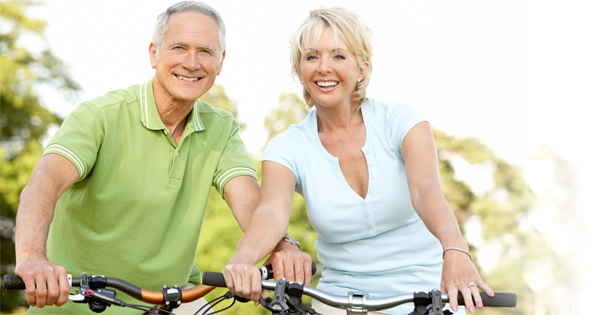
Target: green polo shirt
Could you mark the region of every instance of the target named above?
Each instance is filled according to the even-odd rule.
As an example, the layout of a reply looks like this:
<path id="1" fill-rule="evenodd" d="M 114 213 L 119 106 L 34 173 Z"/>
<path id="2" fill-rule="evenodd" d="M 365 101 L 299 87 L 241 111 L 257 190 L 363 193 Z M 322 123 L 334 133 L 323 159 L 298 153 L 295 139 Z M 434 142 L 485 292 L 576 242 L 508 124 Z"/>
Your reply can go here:
<path id="1" fill-rule="evenodd" d="M 235 177 L 244 175 L 256 178 L 256 172 L 239 136 L 239 125 L 230 113 L 212 107 L 200 100 L 195 103 L 180 141 L 176 144 L 160 119 L 153 96 L 152 81 L 122 90 L 114 91 L 78 106 L 66 120 L 47 146 L 44 154 L 58 154 L 70 160 L 79 171 L 79 179 L 58 201 L 48 237 L 47 256 L 53 262 L 65 267 L 68 273 L 78 276 L 83 272 L 121 278 L 147 289 L 159 290 L 162 285 L 198 283 L 199 271 L 194 265 L 197 243 L 211 187 L 215 187 L 221 194 L 228 181 Z M 69 302 L 59 309 L 55 308 L 31 309 L 35 312 L 64 313 L 70 310 L 74 313 L 81 313 L 80 305 Z M 121 314 L 127 310 L 113 306 L 106 310 Z M 116 297 L 127 301 L 123 292 Z"/>

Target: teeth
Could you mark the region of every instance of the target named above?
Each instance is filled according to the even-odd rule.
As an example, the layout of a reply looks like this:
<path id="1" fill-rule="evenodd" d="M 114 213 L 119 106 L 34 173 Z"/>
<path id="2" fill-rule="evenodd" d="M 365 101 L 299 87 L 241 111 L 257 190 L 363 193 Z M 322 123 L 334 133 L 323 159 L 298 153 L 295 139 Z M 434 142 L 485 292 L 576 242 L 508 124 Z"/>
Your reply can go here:
<path id="1" fill-rule="evenodd" d="M 317 85 L 321 87 L 328 87 L 335 86 L 339 83 L 334 81 L 330 81 L 324 82 L 320 81 L 316 83 L 318 84 Z"/>
<path id="2" fill-rule="evenodd" d="M 178 75 L 176 75 L 177 78 L 182 80 L 190 82 L 197 81 L 201 78 L 191 78 L 185 77 Z"/>

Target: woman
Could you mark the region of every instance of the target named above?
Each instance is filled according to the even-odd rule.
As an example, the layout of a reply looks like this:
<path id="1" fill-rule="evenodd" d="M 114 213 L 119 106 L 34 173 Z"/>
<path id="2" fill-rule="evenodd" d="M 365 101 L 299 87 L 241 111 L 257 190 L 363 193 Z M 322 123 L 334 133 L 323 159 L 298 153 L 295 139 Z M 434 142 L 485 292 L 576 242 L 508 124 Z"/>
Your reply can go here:
<path id="1" fill-rule="evenodd" d="M 262 167 L 263 175 L 259 206 L 253 215 L 252 223 L 244 235 L 234 256 L 223 271 L 230 291 L 257 301 L 261 291 L 258 271 L 252 266 L 268 255 L 285 233 L 288 225 L 294 189 L 304 196 L 309 220 L 319 235 L 315 245 L 322 268 L 322 277 L 317 287 L 332 293 L 344 295 L 350 290 L 369 292 L 370 297 L 384 297 L 439 288 L 450 295 L 451 308 L 457 312 L 457 295 L 459 291 L 465 296 L 466 308 L 471 312 L 481 305 L 479 287 L 491 296 L 494 292 L 480 277 L 473 263 L 455 218 L 443 195 L 437 165 L 437 153 L 430 125 L 420 111 L 411 106 L 367 99 L 366 92 L 372 68 L 371 57 L 370 32 L 351 11 L 341 8 L 313 10 L 292 39 L 291 56 L 293 72 L 302 82 L 306 104 L 316 107 L 303 122 L 292 126 L 269 143 L 264 153 Z M 307 281 L 309 267 L 291 263 L 287 268 L 294 268 L 296 281 Z M 335 314 L 336 310 L 317 302 L 313 307 L 322 314 Z M 411 313 L 413 306 L 407 305 L 388 310 L 393 314 Z"/>

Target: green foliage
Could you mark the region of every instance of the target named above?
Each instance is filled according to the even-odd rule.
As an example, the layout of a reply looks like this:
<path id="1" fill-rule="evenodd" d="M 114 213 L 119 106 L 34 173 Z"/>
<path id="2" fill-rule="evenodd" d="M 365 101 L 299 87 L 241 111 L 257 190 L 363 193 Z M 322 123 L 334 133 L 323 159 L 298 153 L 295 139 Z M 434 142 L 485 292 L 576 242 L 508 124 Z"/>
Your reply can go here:
<path id="1" fill-rule="evenodd" d="M 0 158 L 2 162 L 0 169 L 0 221 L 1 263 L 0 274 L 12 273 L 15 261 L 13 230 L 20 194 L 25 185 L 42 152 L 41 139 L 51 126 L 60 124 L 62 120 L 55 114 L 43 107 L 35 88 L 42 84 L 49 85 L 70 95 L 79 89 L 78 85 L 70 78 L 62 61 L 55 57 L 49 49 L 37 51 L 31 47 L 24 47 L 19 40 L 24 37 L 44 40 L 43 32 L 47 23 L 41 20 L 31 19 L 24 14 L 28 6 L 36 4 L 32 1 L 2 1 L 0 5 L 0 23 L 3 27 L 0 36 L 0 68 L 3 72 L 0 76 L 0 129 L 1 133 L 0 146 Z M 11 291 L 2 294 L 0 310 L 9 311 L 24 304 L 23 292 Z"/>
<path id="2" fill-rule="evenodd" d="M 264 126 L 268 133 L 266 143 L 272 139 L 272 138 L 286 130 L 291 124 L 297 123 L 304 119 L 308 112 L 308 108 L 302 100 L 294 93 L 283 93 L 279 99 L 279 107 L 270 112 L 266 117 L 264 121 Z"/>
<path id="3" fill-rule="evenodd" d="M 551 256 L 551 248 L 543 236 L 522 229 L 519 223 L 527 217 L 535 197 L 523 175 L 522 170 L 497 157 L 477 139 L 457 139 L 437 130 L 433 131 L 438 148 L 440 171 L 445 196 L 452 207 L 461 227 L 465 227 L 468 222 L 479 222 L 483 244 L 469 244 L 476 262 L 486 261 L 485 253 L 489 253 L 484 247 L 494 244 L 494 253 L 497 258 L 493 266 L 479 265 L 480 272 L 485 281 L 498 292 L 516 292 L 519 300 L 519 307 L 515 309 L 484 309 L 481 314 L 533 314 L 535 295 L 524 278 L 523 261 Z M 466 161 L 472 166 L 487 166 L 491 174 L 477 174 L 481 176 L 491 176 L 493 185 L 486 190 L 475 194 L 474 188 L 464 181 L 457 179 L 456 161 L 462 159 Z"/>

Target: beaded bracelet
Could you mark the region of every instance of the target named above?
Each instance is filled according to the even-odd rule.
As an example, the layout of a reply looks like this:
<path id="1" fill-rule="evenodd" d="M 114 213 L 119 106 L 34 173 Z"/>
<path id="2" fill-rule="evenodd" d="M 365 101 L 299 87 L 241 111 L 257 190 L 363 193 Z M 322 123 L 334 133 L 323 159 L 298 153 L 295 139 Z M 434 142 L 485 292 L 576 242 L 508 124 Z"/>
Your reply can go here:
<path id="1" fill-rule="evenodd" d="M 471 260 L 472 260 L 472 257 L 470 253 L 466 250 L 460 248 L 454 247 L 449 247 L 443 250 L 443 259 L 444 259 L 446 251 L 451 250 L 456 250 L 464 253 L 468 255 Z"/>

